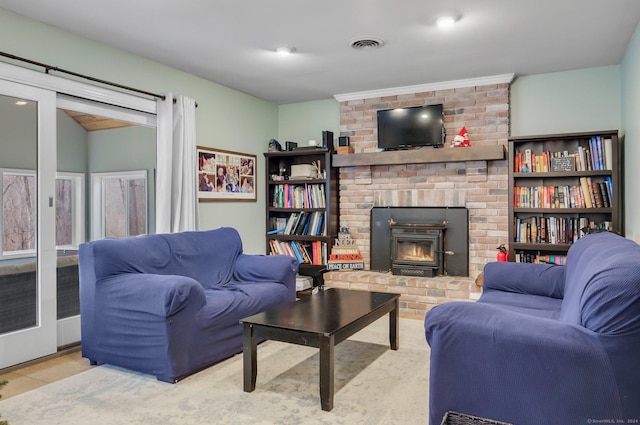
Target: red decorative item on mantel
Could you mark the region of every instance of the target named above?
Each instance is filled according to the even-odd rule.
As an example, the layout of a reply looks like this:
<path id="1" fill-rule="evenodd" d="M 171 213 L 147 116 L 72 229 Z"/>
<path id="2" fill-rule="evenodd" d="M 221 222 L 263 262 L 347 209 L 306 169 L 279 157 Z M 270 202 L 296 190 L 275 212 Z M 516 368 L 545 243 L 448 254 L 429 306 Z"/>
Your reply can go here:
<path id="1" fill-rule="evenodd" d="M 466 128 L 467 127 L 462 127 L 462 128 L 457 135 L 456 135 L 451 143 L 451 147 L 466 147 L 470 146 L 470 141 L 468 136 L 468 132 Z"/>

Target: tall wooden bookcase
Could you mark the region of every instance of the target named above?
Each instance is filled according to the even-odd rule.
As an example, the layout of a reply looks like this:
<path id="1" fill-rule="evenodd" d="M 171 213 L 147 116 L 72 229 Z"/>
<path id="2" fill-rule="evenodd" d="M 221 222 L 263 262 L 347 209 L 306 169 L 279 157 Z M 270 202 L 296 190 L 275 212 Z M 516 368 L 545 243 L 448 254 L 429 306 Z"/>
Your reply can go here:
<path id="1" fill-rule="evenodd" d="M 284 253 L 289 250 L 289 254 L 299 258 L 299 271 L 301 275 L 316 276 L 325 268 L 328 257 L 338 232 L 338 169 L 332 166 L 332 152 L 325 148 L 315 148 L 290 151 L 264 153 L 266 164 L 265 168 L 266 188 L 266 253 Z M 288 226 L 288 230 L 276 232 Z M 316 174 L 311 170 L 320 170 Z"/>
<path id="2" fill-rule="evenodd" d="M 597 230 L 608 230 L 624 235 L 622 212 L 622 175 L 618 130 L 545 135 L 510 138 L 508 155 L 509 165 L 509 193 L 511 197 L 508 210 L 509 218 L 510 261 L 563 263 L 567 252 L 573 242 L 584 235 L 585 226 Z"/>

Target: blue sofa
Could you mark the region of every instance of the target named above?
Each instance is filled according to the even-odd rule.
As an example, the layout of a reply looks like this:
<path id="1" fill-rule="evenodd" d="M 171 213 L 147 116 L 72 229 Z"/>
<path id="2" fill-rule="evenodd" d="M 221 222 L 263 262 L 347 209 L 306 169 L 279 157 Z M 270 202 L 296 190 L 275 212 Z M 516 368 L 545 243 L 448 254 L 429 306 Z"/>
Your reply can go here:
<path id="1" fill-rule="evenodd" d="M 80 294 L 82 355 L 93 364 L 106 363 L 154 375 L 161 381 L 175 382 L 212 364 L 242 351 L 242 327 L 239 321 L 243 318 L 295 300 L 295 277 L 298 265 L 291 256 L 243 255 L 241 238 L 233 228 L 221 228 L 216 230 L 139 236 L 121 239 L 106 239 L 80 244 L 79 251 Z"/>
<path id="2" fill-rule="evenodd" d="M 640 245 L 613 233 L 604 232 L 581 237 L 568 251 L 566 266 L 516 263 L 490 263 L 485 266 L 483 293 L 477 303 L 453 302 L 440 305 L 429 311 L 425 318 L 426 339 L 431 348 L 430 383 L 430 424 L 438 425 L 448 410 L 520 425 L 611 423 L 637 423 L 640 418 Z"/>

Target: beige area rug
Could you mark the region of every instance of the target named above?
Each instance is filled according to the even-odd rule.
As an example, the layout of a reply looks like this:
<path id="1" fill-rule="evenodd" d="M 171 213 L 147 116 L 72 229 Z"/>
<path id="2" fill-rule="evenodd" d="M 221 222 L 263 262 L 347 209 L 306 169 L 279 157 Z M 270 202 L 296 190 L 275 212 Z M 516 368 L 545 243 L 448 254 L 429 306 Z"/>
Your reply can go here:
<path id="1" fill-rule="evenodd" d="M 391 351 L 388 344 L 388 317 L 385 316 L 335 347 L 335 388 L 334 407 L 331 412 L 321 411 L 319 393 L 319 356 L 318 349 L 272 341 L 258 345 L 258 373 L 256 389 L 252 394 L 243 392 L 242 355 L 237 355 L 173 385 L 157 381 L 155 377 L 105 365 L 11 398 L 0 401 L 0 415 L 12 425 L 149 424 L 167 425 L 216 424 L 250 425 L 261 424 L 389 424 L 408 425 L 428 423 L 428 376 L 429 350 L 425 340 L 422 320 L 400 319 L 400 346 L 398 351 Z"/>

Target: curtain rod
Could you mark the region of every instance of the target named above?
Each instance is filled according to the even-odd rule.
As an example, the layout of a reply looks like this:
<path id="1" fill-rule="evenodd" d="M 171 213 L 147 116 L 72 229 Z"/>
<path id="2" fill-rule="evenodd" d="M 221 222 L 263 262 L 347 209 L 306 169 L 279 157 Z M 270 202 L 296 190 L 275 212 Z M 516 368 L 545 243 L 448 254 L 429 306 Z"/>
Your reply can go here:
<path id="1" fill-rule="evenodd" d="M 96 78 L 60 68 L 31 60 L 0 51 L 0 55 L 9 58 L 45 68 L 45 73 L 49 74 L 50 71 L 54 71 L 63 73 L 107 85 L 142 94 L 165 100 L 166 96 L 130 87 Z"/>

